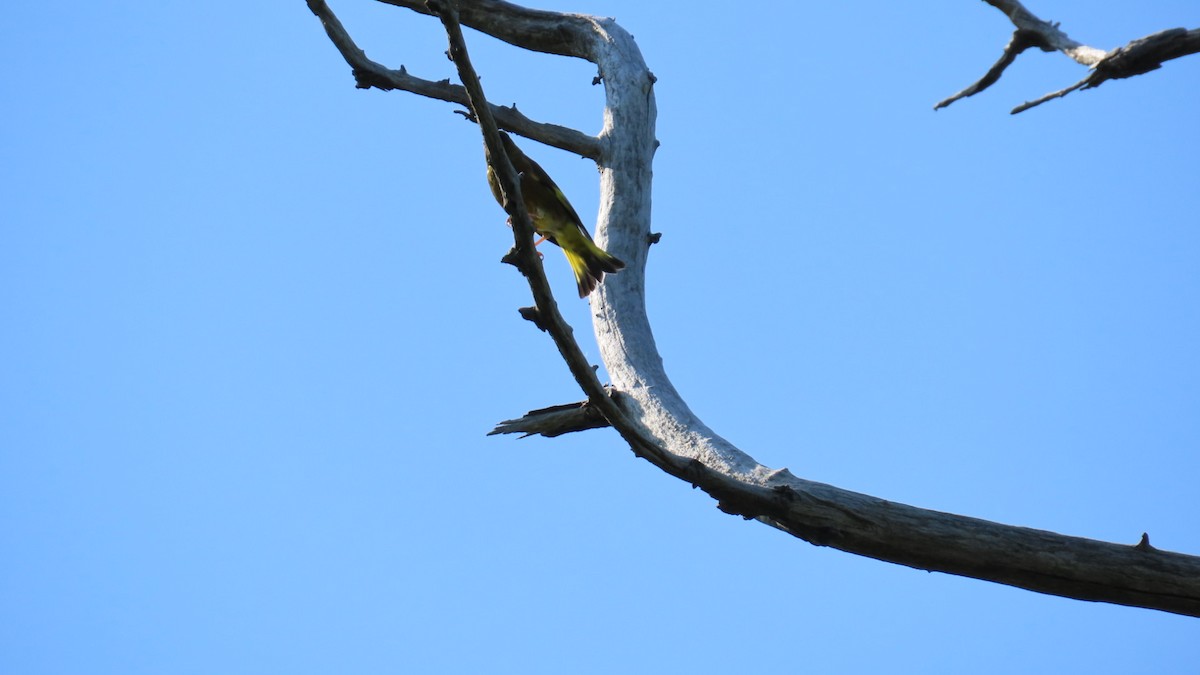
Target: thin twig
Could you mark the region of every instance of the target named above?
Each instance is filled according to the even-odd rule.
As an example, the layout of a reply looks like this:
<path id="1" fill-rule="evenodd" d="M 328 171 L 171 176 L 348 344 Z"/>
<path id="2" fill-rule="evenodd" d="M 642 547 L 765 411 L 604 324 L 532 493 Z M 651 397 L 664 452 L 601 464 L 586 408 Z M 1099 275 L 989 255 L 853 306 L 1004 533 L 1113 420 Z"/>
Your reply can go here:
<path id="1" fill-rule="evenodd" d="M 1085 88 L 1088 84 L 1090 77 L 1068 87 L 1045 95 L 1035 100 L 1026 102 L 1013 108 L 1009 114 L 1017 114 L 1053 99 L 1062 97 L 1078 89 Z"/>
<path id="2" fill-rule="evenodd" d="M 971 96 L 984 90 L 999 80 L 1005 69 L 1015 61 L 1016 57 L 1027 49 L 1034 46 L 1044 46 L 1039 34 L 1033 31 L 1018 29 L 1004 49 L 1002 56 L 988 71 L 982 78 L 973 84 L 948 98 L 941 101 L 934 106 L 934 111 L 943 108 L 960 99 Z"/>

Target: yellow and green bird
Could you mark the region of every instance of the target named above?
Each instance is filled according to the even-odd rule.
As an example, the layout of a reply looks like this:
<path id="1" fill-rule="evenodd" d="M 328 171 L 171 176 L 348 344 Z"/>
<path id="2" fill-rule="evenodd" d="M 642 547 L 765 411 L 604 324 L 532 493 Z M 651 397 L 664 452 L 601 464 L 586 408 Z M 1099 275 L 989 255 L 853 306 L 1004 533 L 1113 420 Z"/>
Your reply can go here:
<path id="1" fill-rule="evenodd" d="M 596 245 L 576 212 L 560 189 L 544 170 L 517 147 L 508 134 L 502 131 L 500 134 L 507 154 L 514 168 L 518 172 L 524 204 L 536 231 L 550 241 L 562 248 L 575 275 L 580 298 L 585 297 L 593 291 L 606 273 L 615 273 L 624 268 L 625 264 Z M 493 167 L 489 164 L 487 172 L 489 184 L 496 200 L 503 206 L 503 196 Z"/>

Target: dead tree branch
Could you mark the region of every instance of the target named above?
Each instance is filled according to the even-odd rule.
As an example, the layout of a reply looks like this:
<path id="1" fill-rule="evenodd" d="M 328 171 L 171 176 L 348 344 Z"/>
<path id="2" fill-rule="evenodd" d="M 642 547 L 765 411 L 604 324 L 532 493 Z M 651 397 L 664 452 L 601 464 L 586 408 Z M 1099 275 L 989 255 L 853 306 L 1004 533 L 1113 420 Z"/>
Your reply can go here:
<path id="1" fill-rule="evenodd" d="M 1019 54 L 1033 46 L 1047 52 L 1059 51 L 1077 62 L 1092 69 L 1088 76 L 1075 84 L 1015 107 L 1011 112 L 1016 114 L 1079 89 L 1095 88 L 1107 80 L 1131 77 L 1158 69 L 1166 61 L 1200 51 L 1200 29 L 1173 28 L 1137 39 L 1124 46 L 1108 52 L 1082 44 L 1070 38 L 1054 23 L 1044 21 L 1030 12 L 1017 0 L 983 0 L 1007 15 L 1017 29 L 999 59 L 981 79 L 959 92 L 939 102 L 934 106 L 935 110 L 946 107 L 958 100 L 983 91 L 999 80 L 1005 69 L 1014 62 Z"/>
<path id="2" fill-rule="evenodd" d="M 546 437 L 554 437 L 569 433 L 612 426 L 595 407 L 586 400 L 576 403 L 559 405 L 530 411 L 520 418 L 499 423 L 488 435 L 520 433 L 522 438 L 537 434 Z"/>
<path id="3" fill-rule="evenodd" d="M 1200 557 L 1157 550 L 1147 544 L 1119 545 L 996 523 L 904 505 L 796 477 L 786 469 L 767 468 L 715 433 L 693 414 L 664 371 L 645 310 L 645 267 L 649 248 L 651 169 L 655 146 L 654 79 L 631 36 L 611 19 L 530 10 L 496 0 L 430 0 L 426 2 L 380 1 L 438 15 L 445 27 L 466 95 L 484 137 L 490 163 L 496 168 L 514 225 L 515 247 L 508 257 L 526 273 L 537 307 L 527 313 L 551 336 L 596 413 L 618 431 L 636 455 L 713 496 L 721 510 L 768 524 L 809 542 L 912 567 L 972 577 L 1065 597 L 1130 605 L 1200 617 Z M 584 58 L 598 65 L 606 94 L 604 129 L 593 142 L 601 175 L 597 243 L 628 263 L 623 273 L 610 276 L 590 297 L 597 341 L 612 382 L 612 392 L 601 386 L 560 316 L 531 245 L 532 226 L 521 202 L 517 178 L 500 144 L 494 107 L 487 103 L 458 28 L 459 22 L 524 48 Z M 354 68 L 362 66 L 357 48 L 347 49 L 330 31 L 330 36 Z M 307 0 L 328 30 L 332 23 L 324 0 Z M 1021 9 L 1019 3 L 992 3 Z M 532 425 L 520 431 L 539 433 Z"/>
<path id="4" fill-rule="evenodd" d="M 364 50 L 359 48 L 325 0 L 307 0 L 308 7 L 321 21 L 330 39 L 350 67 L 358 89 L 376 88 L 385 91 L 400 90 L 469 107 L 469 98 L 464 86 L 452 84 L 448 80 L 432 81 L 411 75 L 404 66 L 393 70 L 368 58 Z M 567 127 L 534 121 L 518 111 L 515 105 L 508 107 L 489 105 L 491 113 L 502 128 L 536 139 L 550 145 L 594 160 L 599 157 L 599 146 L 595 138 Z M 427 14 L 423 3 L 412 3 L 421 7 L 411 7 Z"/>

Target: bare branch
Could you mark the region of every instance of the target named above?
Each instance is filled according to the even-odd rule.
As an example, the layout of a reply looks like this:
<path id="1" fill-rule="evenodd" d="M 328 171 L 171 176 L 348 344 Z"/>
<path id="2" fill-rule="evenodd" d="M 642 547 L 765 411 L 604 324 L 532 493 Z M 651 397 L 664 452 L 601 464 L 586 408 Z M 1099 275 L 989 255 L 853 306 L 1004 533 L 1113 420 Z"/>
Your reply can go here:
<path id="1" fill-rule="evenodd" d="M 342 24 L 324 0 L 307 0 L 309 8 L 321 21 L 329 37 L 350 66 L 358 89 L 376 88 L 384 91 L 401 90 L 427 97 L 468 106 L 469 100 L 466 90 L 460 85 L 451 84 L 449 80 L 433 81 L 413 76 L 402 66 L 395 71 L 368 58 L 363 50 L 358 47 Z M 517 110 L 515 105 L 508 107 L 490 105 L 492 114 L 502 128 L 540 141 L 547 144 L 594 160 L 599 158 L 600 152 L 598 139 L 567 127 L 532 120 Z"/>
<path id="2" fill-rule="evenodd" d="M 1011 113 L 1016 114 L 1052 99 L 1061 97 L 1075 90 L 1094 88 L 1111 79 L 1120 79 L 1135 76 L 1158 69 L 1164 61 L 1200 51 L 1200 29 L 1189 31 L 1182 28 L 1165 30 L 1137 40 L 1110 53 L 1097 63 L 1089 75 L 1075 84 L 1014 108 Z"/>
<path id="3" fill-rule="evenodd" d="M 1142 74 L 1159 68 L 1163 62 L 1200 51 L 1200 29 L 1189 30 L 1181 28 L 1170 29 L 1135 40 L 1123 47 L 1108 52 L 1084 45 L 1070 38 L 1058 28 L 1058 24 L 1043 21 L 1028 10 L 1017 0 L 983 0 L 1007 15 L 1017 29 L 998 62 L 976 83 L 935 105 L 935 110 L 945 107 L 958 100 L 975 94 L 994 84 L 1019 54 L 1034 45 L 1045 51 L 1059 51 L 1081 64 L 1091 68 L 1092 72 L 1080 82 L 1016 107 L 1011 112 L 1015 114 L 1080 89 L 1095 88 L 1106 80 L 1124 78 Z"/>
<path id="4" fill-rule="evenodd" d="M 1062 97 L 1076 90 L 1083 88 L 1087 86 L 1091 76 L 1088 77 L 1068 87 L 1045 95 L 1032 101 L 1026 102 L 1013 108 L 1009 114 L 1017 114 L 1051 100 Z"/>
<path id="5" fill-rule="evenodd" d="M 590 23 L 594 18 L 585 15 L 546 11 L 528 8 L 500 0 L 472 0 L 461 3 L 458 9 L 460 20 L 463 24 L 521 48 L 557 55 L 583 58 L 594 62 L 594 42 L 579 30 L 580 25 Z M 409 9 L 424 14 L 432 13 L 426 6 L 424 0 L 377 0 L 382 3 Z"/>
<path id="6" fill-rule="evenodd" d="M 611 19 L 534 12 L 493 0 L 461 0 L 459 15 L 442 0 L 429 5 L 438 10 L 451 40 L 451 49 L 499 176 L 517 236 L 513 258 L 530 279 L 538 324 L 549 332 L 592 406 L 623 436 L 635 454 L 715 497 L 720 510 L 760 521 L 812 543 L 909 566 L 977 578 L 1067 597 L 1145 607 L 1200 617 L 1200 558 L 1138 546 L 1112 544 L 1012 526 L 904 505 L 798 478 L 785 469 L 766 468 L 708 428 L 690 410 L 665 373 L 645 311 L 645 267 L 650 241 L 650 199 L 655 120 L 654 81 L 633 39 Z M 601 182 L 597 243 L 628 263 L 622 274 L 611 276 L 590 296 L 598 345 L 615 389 L 611 396 L 599 383 L 558 313 L 529 241 L 532 233 L 511 166 L 504 155 L 492 115 L 462 44 L 458 21 L 516 44 L 549 52 L 552 45 L 598 64 L 606 90 L 605 126 L 599 138 Z M 558 30 L 556 35 L 520 36 L 505 28 L 511 22 Z M 1019 17 L 1020 3 L 996 3 L 1010 8 Z M 381 0 L 414 8 L 416 3 Z"/>
<path id="7" fill-rule="evenodd" d="M 1037 32 L 1018 29 L 1004 49 L 1002 56 L 980 80 L 948 98 L 941 101 L 935 105 L 934 110 L 941 109 L 962 98 L 971 96 L 987 88 L 998 81 L 1004 70 L 1013 63 L 1018 55 L 1030 47 L 1044 45 Z"/>
<path id="8" fill-rule="evenodd" d="M 1126 78 L 1146 73 L 1158 69 L 1165 61 L 1200 52 L 1200 29 L 1175 28 L 1162 31 L 1136 40 L 1107 54 L 1095 67 L 1095 76 L 1087 87 L 1096 87 L 1106 80 Z"/>
<path id="9" fill-rule="evenodd" d="M 478 78 L 471 63 L 459 25 L 457 7 L 451 4 L 454 0 L 426 0 L 425 5 L 439 17 L 446 29 L 450 44 L 449 55 L 457 66 L 485 140 L 489 163 L 495 168 L 505 200 L 505 207 L 511 215 L 516 244 L 514 248 L 516 263 L 526 277 L 538 309 L 539 326 L 550 334 L 577 382 L 588 396 L 588 402 L 624 436 L 639 456 L 643 456 L 665 469 L 677 468 L 678 458 L 640 433 L 639 429 L 611 399 L 573 337 L 573 331 L 559 312 L 538 256 L 532 244 L 534 230 L 521 198 L 518 178 L 505 151 Z"/>
<path id="10" fill-rule="evenodd" d="M 1059 596 L 1149 608 L 1200 617 L 1200 557 L 1162 551 L 1141 546 L 1120 545 L 921 509 L 786 476 L 780 478 L 774 501 L 764 501 L 762 505 L 775 504 L 775 511 L 757 517 L 816 545 L 824 545 L 912 567 L 978 578 Z M 796 482 L 807 484 L 804 490 L 793 493 Z"/>
<path id="11" fill-rule="evenodd" d="M 518 419 L 502 421 L 488 435 L 521 433 L 523 438 L 536 434 L 548 437 L 555 437 L 563 434 L 611 426 L 599 411 L 586 400 L 581 402 L 559 405 L 530 411 Z"/>
<path id="12" fill-rule="evenodd" d="M 1105 56 L 1106 51 L 1087 46 L 1072 39 L 1058 28 L 1059 23 L 1044 21 L 1025 8 L 1019 0 L 983 0 L 1004 13 L 1018 30 L 1036 34 L 1044 51 L 1060 51 L 1082 65 L 1092 66 Z"/>

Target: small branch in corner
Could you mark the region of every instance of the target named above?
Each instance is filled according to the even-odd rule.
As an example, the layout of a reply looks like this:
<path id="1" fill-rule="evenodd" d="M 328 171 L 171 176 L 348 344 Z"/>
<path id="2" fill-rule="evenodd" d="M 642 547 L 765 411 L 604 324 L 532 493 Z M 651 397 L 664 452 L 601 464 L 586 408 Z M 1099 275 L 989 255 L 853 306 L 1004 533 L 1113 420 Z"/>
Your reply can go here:
<path id="1" fill-rule="evenodd" d="M 1021 53 L 1033 46 L 1048 52 L 1057 51 L 1092 69 L 1088 76 L 1073 85 L 1017 106 L 1010 113 L 1016 114 L 1080 89 L 1095 88 L 1107 80 L 1127 78 L 1156 70 L 1166 61 L 1190 54 L 1200 52 L 1200 29 L 1173 28 L 1134 40 L 1122 47 L 1107 52 L 1075 42 L 1059 29 L 1059 24 L 1043 21 L 1024 8 L 1018 0 L 986 0 L 1005 13 L 1017 28 L 1004 50 L 1002 56 L 976 83 L 935 104 L 935 110 L 946 107 L 958 100 L 977 94 L 994 84 Z"/>

